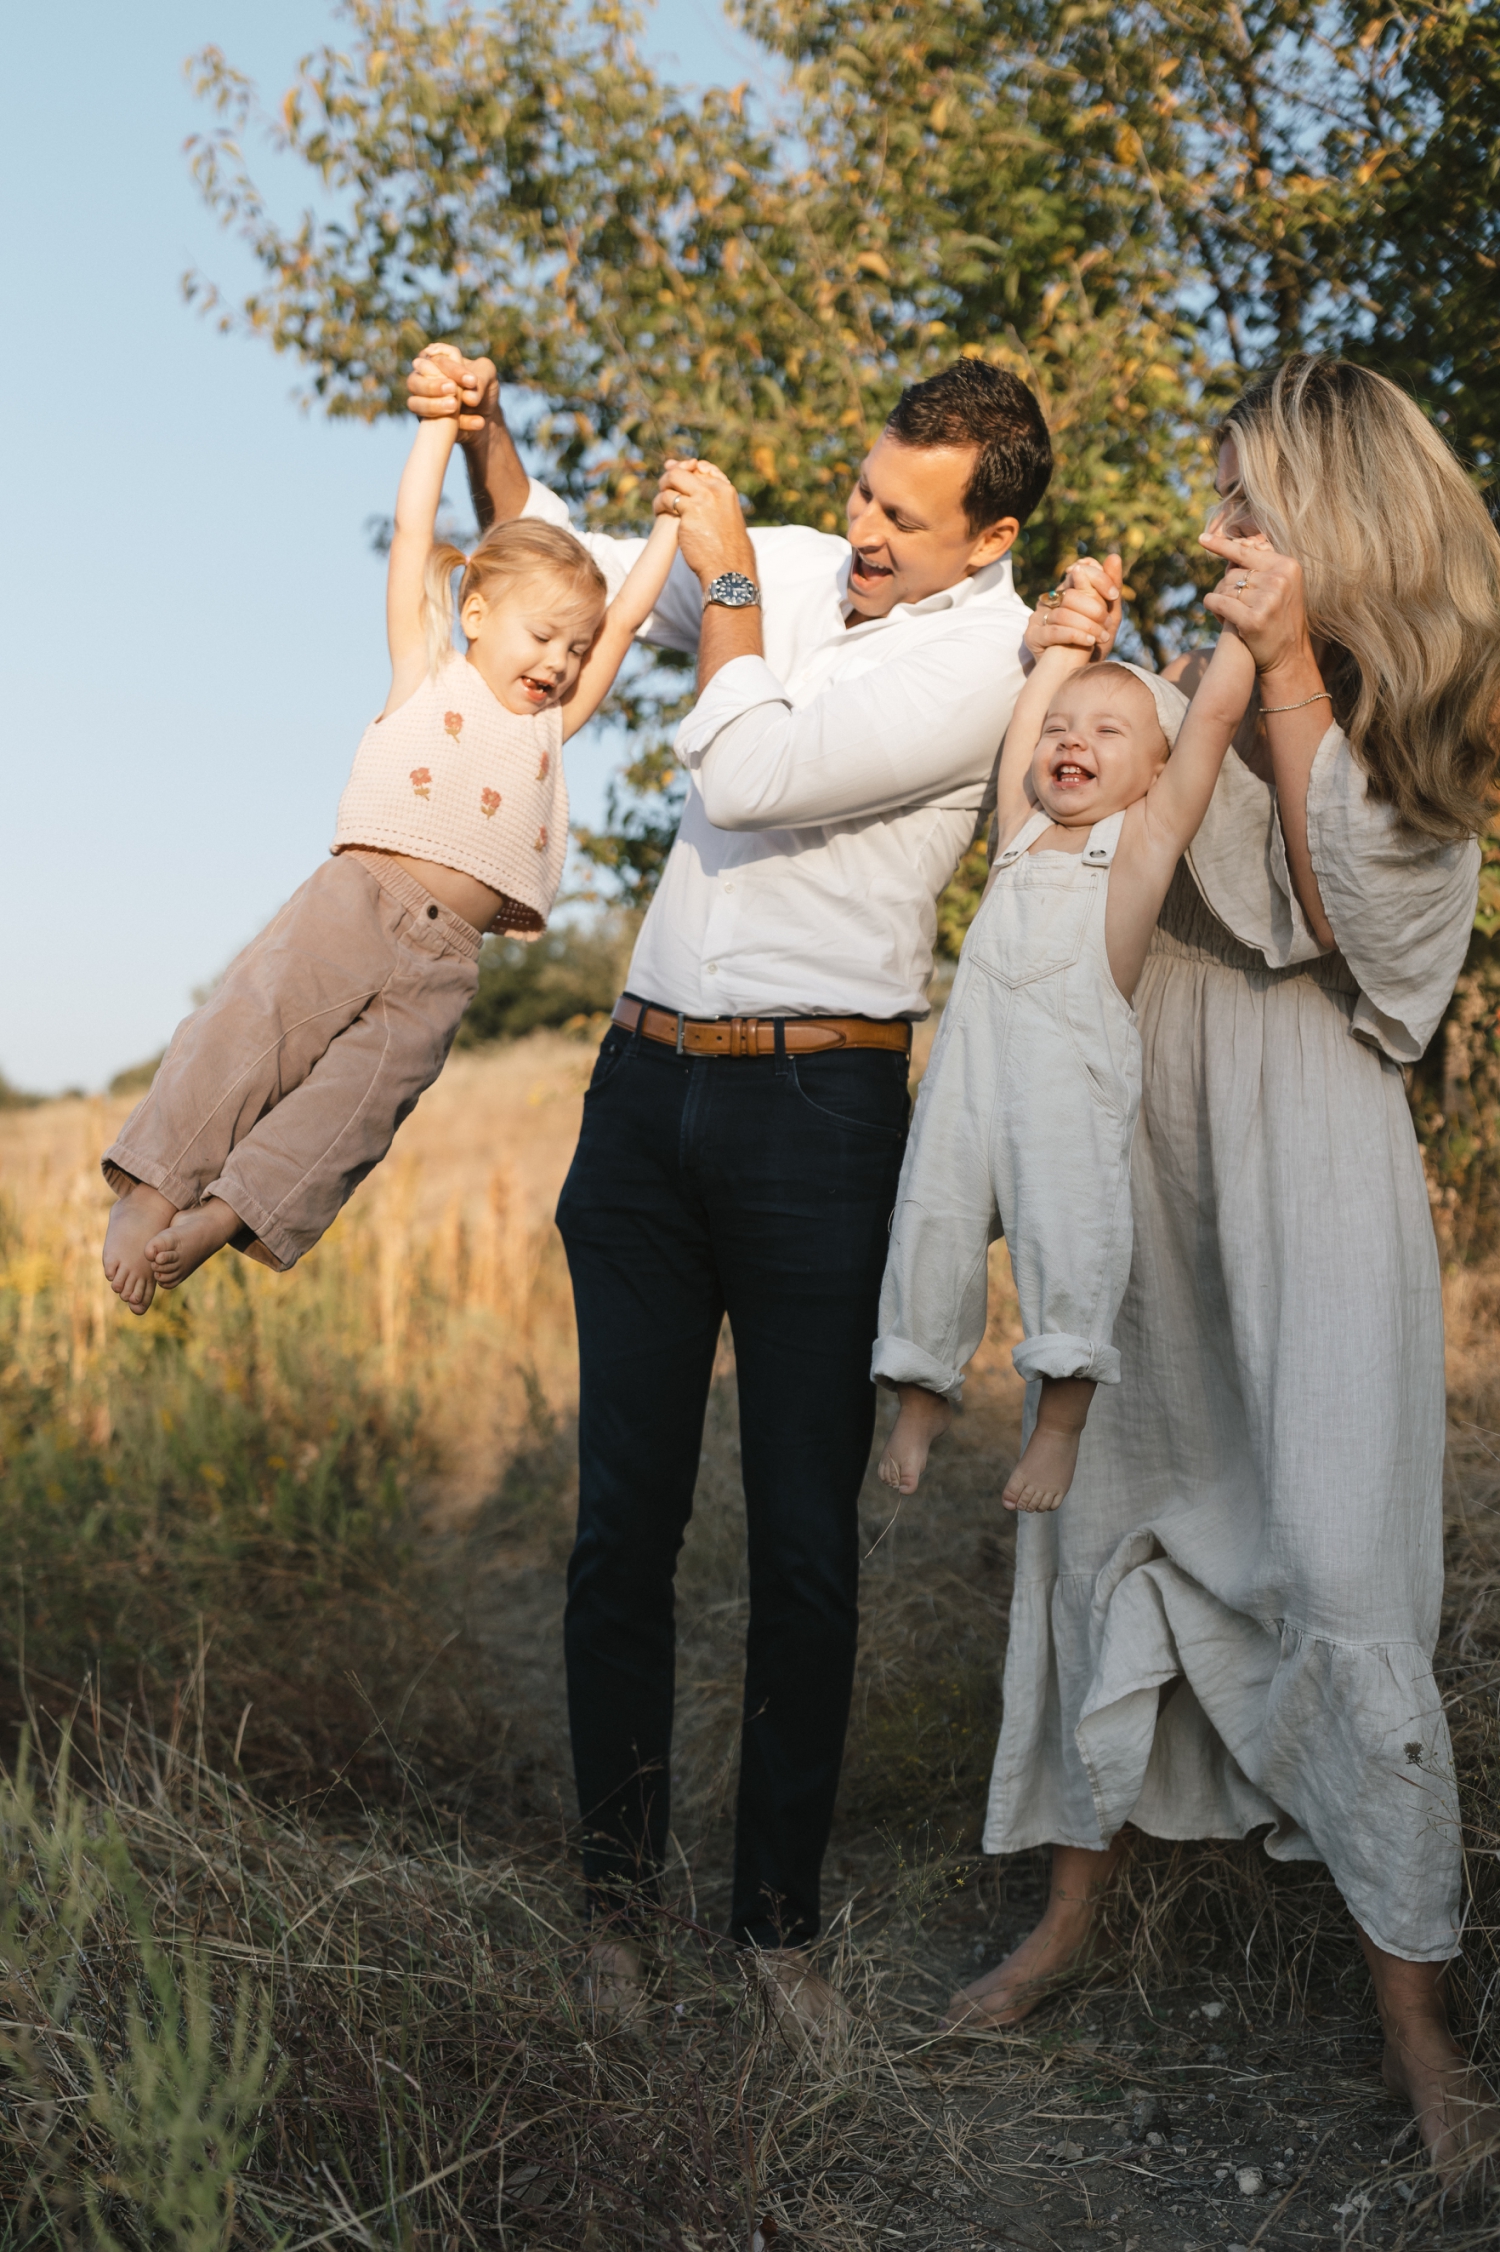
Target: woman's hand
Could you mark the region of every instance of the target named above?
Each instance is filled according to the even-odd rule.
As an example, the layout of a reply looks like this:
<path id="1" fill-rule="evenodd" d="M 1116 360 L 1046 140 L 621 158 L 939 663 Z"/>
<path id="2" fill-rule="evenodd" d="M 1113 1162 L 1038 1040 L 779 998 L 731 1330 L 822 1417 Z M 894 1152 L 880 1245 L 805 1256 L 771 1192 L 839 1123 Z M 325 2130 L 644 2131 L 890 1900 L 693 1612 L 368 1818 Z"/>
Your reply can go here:
<path id="1" fill-rule="evenodd" d="M 1273 674 L 1289 679 L 1318 669 L 1306 616 L 1301 567 L 1294 559 L 1278 553 L 1261 533 L 1233 539 L 1211 528 L 1201 536 L 1201 544 L 1229 564 L 1224 580 L 1205 600 L 1206 609 L 1234 628 L 1250 650 L 1264 685 Z"/>
<path id="2" fill-rule="evenodd" d="M 408 407 L 420 420 L 439 419 L 456 415 L 460 438 L 475 436 L 500 417 L 498 377 L 494 362 L 485 356 L 469 360 L 452 344 L 437 343 L 427 346 L 413 362 L 407 379 Z"/>
<path id="3" fill-rule="evenodd" d="M 1070 565 L 1056 589 L 1041 597 L 1025 631 L 1024 644 L 1037 656 L 1044 648 L 1061 646 L 1087 649 L 1092 657 L 1104 658 L 1111 652 L 1121 619 L 1122 560 L 1117 553 L 1100 560 L 1082 557 Z"/>

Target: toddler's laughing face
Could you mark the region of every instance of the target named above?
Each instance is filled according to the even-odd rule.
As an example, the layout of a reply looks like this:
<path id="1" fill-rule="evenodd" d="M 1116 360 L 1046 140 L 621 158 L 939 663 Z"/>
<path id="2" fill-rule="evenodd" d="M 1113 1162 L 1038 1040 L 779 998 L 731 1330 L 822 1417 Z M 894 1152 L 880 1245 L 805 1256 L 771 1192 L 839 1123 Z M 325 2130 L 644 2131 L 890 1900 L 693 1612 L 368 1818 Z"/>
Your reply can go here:
<path id="1" fill-rule="evenodd" d="M 503 708 L 518 715 L 536 714 L 561 701 L 574 684 L 603 618 L 604 602 L 579 598 L 578 591 L 544 575 L 499 590 L 490 598 L 474 592 L 463 605 L 461 621 L 470 645 L 467 655 Z"/>
<path id="2" fill-rule="evenodd" d="M 1082 668 L 1067 679 L 1048 711 L 1033 758 L 1030 783 L 1038 805 L 1059 826 L 1093 825 L 1144 796 L 1170 754 L 1150 690 L 1120 666 L 1107 663 Z"/>

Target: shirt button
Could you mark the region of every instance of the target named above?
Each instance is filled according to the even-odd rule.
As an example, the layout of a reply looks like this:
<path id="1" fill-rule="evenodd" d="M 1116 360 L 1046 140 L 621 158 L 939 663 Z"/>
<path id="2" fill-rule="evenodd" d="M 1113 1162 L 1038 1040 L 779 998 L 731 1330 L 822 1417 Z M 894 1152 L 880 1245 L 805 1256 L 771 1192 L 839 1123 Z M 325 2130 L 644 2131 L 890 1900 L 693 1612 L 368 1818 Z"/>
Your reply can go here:
<path id="1" fill-rule="evenodd" d="M 723 884 L 723 888 L 724 892 L 729 893 L 733 891 L 734 886 L 732 881 L 726 880 Z"/>
<path id="2" fill-rule="evenodd" d="M 430 904 L 426 911 L 428 918 L 434 920 L 438 918 L 439 910 L 437 904 Z"/>
<path id="3" fill-rule="evenodd" d="M 705 966 L 705 974 L 712 975 L 717 973 L 718 967 L 717 962 L 708 962 Z"/>

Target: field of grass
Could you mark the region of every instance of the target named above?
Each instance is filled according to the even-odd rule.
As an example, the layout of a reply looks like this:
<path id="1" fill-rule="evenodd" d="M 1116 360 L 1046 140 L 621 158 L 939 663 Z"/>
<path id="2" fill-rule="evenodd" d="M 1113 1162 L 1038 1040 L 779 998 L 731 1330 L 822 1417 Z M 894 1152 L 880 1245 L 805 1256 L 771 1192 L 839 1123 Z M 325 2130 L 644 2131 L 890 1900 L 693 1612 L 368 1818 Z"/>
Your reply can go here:
<path id="1" fill-rule="evenodd" d="M 1110 1949 L 1018 2036 L 936 2041 L 935 2020 L 952 1987 L 1001 1955 L 1037 1912 L 1042 1858 L 987 1864 L 977 1855 L 978 1815 L 997 1723 L 1011 1539 L 997 1496 L 1014 1452 L 1020 1403 L 1004 1268 L 968 1406 L 915 1504 L 867 1484 L 862 1663 L 829 1881 L 828 1963 L 855 2008 L 852 2033 L 827 2057 L 790 2048 L 732 1950 L 722 1947 L 744 1599 L 731 1344 L 725 1339 L 682 1576 L 676 1858 L 658 1934 L 651 2009 L 629 2030 L 593 2022 L 581 2000 L 558 1624 L 573 1499 L 575 1371 L 565 1267 L 550 1221 L 592 1058 L 588 1041 L 546 1033 L 457 1057 L 329 1239 L 286 1279 L 226 1253 L 139 1323 L 119 1311 L 97 1267 L 106 1203 L 96 1157 L 128 1102 L 64 1102 L 0 1114 L 0 1584 L 6 1777 L 0 1784 L 0 2246 L 646 2248 L 979 2252 L 1096 2244 L 1116 2251 L 1493 2241 L 1479 2207 L 1441 2213 L 1379 2079 L 1369 1988 L 1336 1896 L 1316 1869 L 1273 1870 L 1256 1848 L 1139 1847 L 1113 1901 Z M 1472 1905 L 1458 2016 L 1495 2069 L 1500 1657 L 1500 1267 L 1450 1276 L 1450 1596 L 1439 1669 L 1464 1767 Z"/>

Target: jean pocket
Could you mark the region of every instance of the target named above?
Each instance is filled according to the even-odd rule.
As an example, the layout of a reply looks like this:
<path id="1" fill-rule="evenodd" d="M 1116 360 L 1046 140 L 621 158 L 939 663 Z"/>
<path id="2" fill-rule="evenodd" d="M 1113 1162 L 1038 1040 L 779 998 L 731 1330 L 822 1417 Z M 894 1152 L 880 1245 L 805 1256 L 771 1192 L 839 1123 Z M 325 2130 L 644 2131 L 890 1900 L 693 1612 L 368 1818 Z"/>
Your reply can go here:
<path id="1" fill-rule="evenodd" d="M 797 1059 L 789 1063 L 789 1077 L 802 1106 L 827 1124 L 896 1149 L 904 1141 L 908 1128 L 907 1057 L 879 1053 Z"/>
<path id="2" fill-rule="evenodd" d="M 607 1032 L 599 1050 L 586 1093 L 586 1098 L 602 1092 L 616 1075 L 631 1046 L 632 1034 L 616 1026 Z"/>

